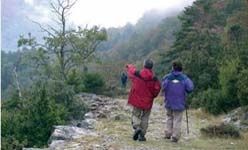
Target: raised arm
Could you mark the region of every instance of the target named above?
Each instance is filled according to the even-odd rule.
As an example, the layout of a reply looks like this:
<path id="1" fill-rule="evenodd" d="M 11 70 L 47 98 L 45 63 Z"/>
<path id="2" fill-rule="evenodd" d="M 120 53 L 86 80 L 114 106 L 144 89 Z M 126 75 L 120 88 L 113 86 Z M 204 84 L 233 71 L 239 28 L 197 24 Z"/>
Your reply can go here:
<path id="1" fill-rule="evenodd" d="M 126 67 L 127 74 L 130 79 L 134 78 L 135 77 L 136 67 L 132 64 L 127 64 Z"/>

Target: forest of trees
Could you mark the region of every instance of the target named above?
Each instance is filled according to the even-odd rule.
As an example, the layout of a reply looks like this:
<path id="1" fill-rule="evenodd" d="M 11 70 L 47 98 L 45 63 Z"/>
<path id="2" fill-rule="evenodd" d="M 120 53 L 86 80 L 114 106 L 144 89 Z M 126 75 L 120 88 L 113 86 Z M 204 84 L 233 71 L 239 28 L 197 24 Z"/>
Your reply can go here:
<path id="1" fill-rule="evenodd" d="M 207 1 L 199 0 L 193 3 L 194 5 L 185 9 L 183 14 L 179 18 L 182 24 L 181 29 L 176 34 L 176 39 L 169 51 L 161 55 L 159 65 L 166 66 L 172 61 L 176 59 L 180 60 L 184 63 L 185 72 L 192 78 L 196 85 L 196 89 L 190 100 L 191 107 L 202 107 L 211 113 L 216 114 L 227 112 L 232 109 L 241 106 L 246 106 L 248 102 L 247 96 L 248 92 L 248 80 L 247 76 L 248 66 L 248 18 L 248 2 L 245 0 L 236 1 L 236 0 L 225 1 L 211 0 Z"/>
<path id="2" fill-rule="evenodd" d="M 73 29 L 67 26 L 67 15 L 75 3 L 54 3 L 51 8 L 60 23 L 59 27 L 46 26 L 35 22 L 46 34 L 43 43 L 39 43 L 31 33 L 26 36 L 21 36 L 18 42 L 19 51 L 13 52 L 2 52 L 2 72 L 1 76 L 2 106 L 2 149 L 20 149 L 24 147 L 45 147 L 53 126 L 57 124 L 64 124 L 73 119 L 80 119 L 87 110 L 86 106 L 75 98 L 76 94 L 82 92 L 93 92 L 105 94 L 111 90 L 115 90 L 118 85 L 121 71 L 126 63 L 134 63 L 140 66 L 145 58 L 152 58 L 155 62 L 155 72 L 161 78 L 170 71 L 172 61 L 179 60 L 183 63 L 184 72 L 195 82 L 196 90 L 191 94 L 188 102 L 190 107 L 197 108 L 201 107 L 208 112 L 217 115 L 241 106 L 245 108 L 248 104 L 248 0 L 230 0 L 226 1 L 214 0 L 198 0 L 182 12 L 175 15 L 171 15 L 147 13 L 134 25 L 128 24 L 123 27 L 106 29 L 95 26 L 91 28 L 79 28 Z"/>

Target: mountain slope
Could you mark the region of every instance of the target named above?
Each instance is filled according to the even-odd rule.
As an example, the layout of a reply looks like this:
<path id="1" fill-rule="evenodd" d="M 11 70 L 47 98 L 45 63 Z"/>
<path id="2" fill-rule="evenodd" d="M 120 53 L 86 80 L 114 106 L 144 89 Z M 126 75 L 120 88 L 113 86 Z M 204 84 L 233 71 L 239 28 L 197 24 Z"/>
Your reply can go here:
<path id="1" fill-rule="evenodd" d="M 144 14 L 144 16 L 134 25 L 128 24 L 122 28 L 112 28 L 108 29 L 108 37 L 109 37 L 108 41 L 104 42 L 99 46 L 99 50 L 102 51 L 102 55 L 103 59 L 109 60 L 110 57 L 112 61 L 113 60 L 128 60 L 133 61 L 141 57 L 143 58 L 154 52 L 166 48 L 164 47 L 169 47 L 172 43 L 174 39 L 173 33 L 179 29 L 180 25 L 179 21 L 176 16 L 179 12 L 173 12 L 167 13 L 153 10 Z"/>
<path id="2" fill-rule="evenodd" d="M 160 61 L 158 62 L 160 73 L 171 71 L 171 63 L 176 60 L 180 60 L 183 64 L 184 70 L 193 80 L 196 86 L 190 102 L 191 106 L 204 108 L 213 114 L 226 113 L 232 109 L 241 106 L 248 106 L 245 89 L 247 91 L 248 80 L 243 77 L 247 76 L 248 44 L 248 23 L 247 21 L 248 15 L 247 11 L 248 7 L 248 1 L 242 0 L 237 1 L 235 0 L 226 1 L 212 0 L 207 1 L 203 0 L 198 0 L 191 6 L 185 9 L 183 13 L 179 18 L 182 25 L 181 29 L 176 34 L 176 39 L 170 50 L 165 53 L 161 54 Z"/>

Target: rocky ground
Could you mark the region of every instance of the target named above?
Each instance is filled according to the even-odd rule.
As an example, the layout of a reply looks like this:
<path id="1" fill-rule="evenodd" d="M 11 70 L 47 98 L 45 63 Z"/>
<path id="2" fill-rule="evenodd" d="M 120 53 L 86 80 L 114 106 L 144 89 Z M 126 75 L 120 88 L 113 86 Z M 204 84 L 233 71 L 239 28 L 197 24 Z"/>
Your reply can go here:
<path id="1" fill-rule="evenodd" d="M 208 150 L 213 149 L 247 149 L 248 145 L 248 133 L 244 132 L 241 139 L 221 138 L 213 138 L 205 137 L 200 134 L 200 128 L 204 127 L 210 124 L 218 123 L 225 118 L 223 116 L 215 117 L 207 115 L 200 110 L 189 110 L 189 125 L 190 133 L 186 134 L 186 125 L 185 114 L 182 126 L 182 137 L 177 144 L 173 143 L 168 140 L 164 139 L 165 116 L 165 112 L 161 104 L 161 100 L 159 97 L 154 104 L 150 118 L 148 132 L 146 136 L 147 140 L 146 142 L 132 141 L 132 135 L 133 131 L 131 125 L 130 119 L 131 115 L 131 108 L 126 103 L 127 99 L 114 99 L 106 97 L 89 94 L 82 94 L 78 97 L 88 104 L 90 109 L 89 113 L 85 114 L 85 120 L 72 122 L 72 124 L 68 126 L 55 126 L 55 129 L 49 140 L 49 149 L 57 150 L 61 150 L 65 149 L 70 150 L 140 150 L 162 150 L 166 149 L 171 150 L 179 150 L 183 149 L 198 150 L 204 149 Z"/>

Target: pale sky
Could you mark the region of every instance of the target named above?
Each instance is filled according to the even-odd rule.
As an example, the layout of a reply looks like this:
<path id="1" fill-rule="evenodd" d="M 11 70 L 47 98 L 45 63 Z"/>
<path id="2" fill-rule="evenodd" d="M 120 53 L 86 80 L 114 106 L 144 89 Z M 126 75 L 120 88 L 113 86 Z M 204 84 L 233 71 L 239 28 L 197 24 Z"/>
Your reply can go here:
<path id="1" fill-rule="evenodd" d="M 94 25 L 98 25 L 106 27 L 119 27 L 124 25 L 128 22 L 135 24 L 139 18 L 143 15 L 144 12 L 152 9 L 156 9 L 165 11 L 168 9 L 174 9 L 183 10 L 184 7 L 191 5 L 194 0 L 78 0 L 78 1 L 71 11 L 70 20 L 76 25 L 87 25 L 85 24 Z M 25 3 L 33 8 L 36 13 L 28 14 L 28 17 L 45 23 L 49 21 L 49 16 L 52 16 L 49 12 L 49 5 L 44 5 L 44 1 L 36 0 L 24 0 Z"/>

